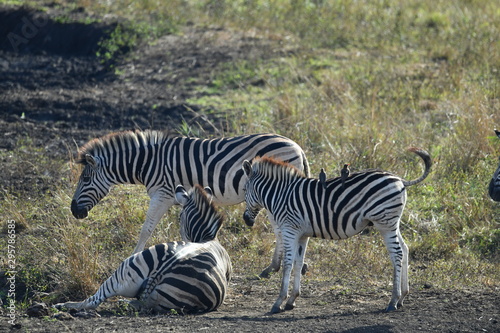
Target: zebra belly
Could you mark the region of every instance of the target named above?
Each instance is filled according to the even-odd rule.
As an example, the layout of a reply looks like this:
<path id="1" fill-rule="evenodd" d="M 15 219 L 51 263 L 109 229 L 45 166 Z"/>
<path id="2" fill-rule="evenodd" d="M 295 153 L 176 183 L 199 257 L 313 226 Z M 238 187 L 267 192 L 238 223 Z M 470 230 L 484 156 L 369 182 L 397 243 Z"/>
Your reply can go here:
<path id="1" fill-rule="evenodd" d="M 360 233 L 371 223 L 367 220 L 363 220 L 357 221 L 354 225 L 348 224 L 346 229 L 339 227 L 339 220 L 331 220 L 327 223 L 321 223 L 315 224 L 312 232 L 306 235 L 306 236 L 318 238 L 335 240 L 346 239 L 356 235 Z"/>

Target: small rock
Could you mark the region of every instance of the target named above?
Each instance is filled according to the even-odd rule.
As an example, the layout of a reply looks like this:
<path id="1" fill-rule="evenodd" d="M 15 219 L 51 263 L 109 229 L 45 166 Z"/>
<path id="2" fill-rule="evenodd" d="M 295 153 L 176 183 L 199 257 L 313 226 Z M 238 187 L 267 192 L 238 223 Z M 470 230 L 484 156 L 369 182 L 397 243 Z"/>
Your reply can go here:
<path id="1" fill-rule="evenodd" d="M 29 317 L 40 317 L 47 316 L 50 314 L 50 310 L 47 304 L 43 303 L 36 303 L 34 304 L 28 308 L 26 312 Z"/>

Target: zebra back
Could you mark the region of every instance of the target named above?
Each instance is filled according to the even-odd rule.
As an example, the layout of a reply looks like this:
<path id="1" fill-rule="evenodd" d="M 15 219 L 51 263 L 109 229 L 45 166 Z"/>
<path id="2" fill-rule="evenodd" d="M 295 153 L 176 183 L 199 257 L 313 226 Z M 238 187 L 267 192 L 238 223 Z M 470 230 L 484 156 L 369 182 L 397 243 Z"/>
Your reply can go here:
<path id="1" fill-rule="evenodd" d="M 218 232 L 222 224 L 223 218 L 216 208 L 212 201 L 212 193 L 210 187 L 203 188 L 197 183 L 188 193 L 182 185 L 178 185 L 176 189 L 176 201 L 183 206 L 180 216 L 180 230 L 182 239 L 187 242 L 203 243 L 204 242 L 215 240 Z"/>
<path id="2" fill-rule="evenodd" d="M 116 152 L 120 151 L 125 152 L 128 150 L 139 149 L 139 147 L 145 147 L 149 145 L 155 145 L 162 142 L 168 138 L 167 133 L 160 131 L 150 131 L 152 130 L 142 131 L 137 130 L 133 131 L 127 131 L 111 133 L 102 137 L 93 139 L 88 142 L 79 150 L 77 158 L 74 162 L 85 165 L 89 164 L 88 155 L 93 156 L 104 156 L 108 157 L 113 150 Z"/>

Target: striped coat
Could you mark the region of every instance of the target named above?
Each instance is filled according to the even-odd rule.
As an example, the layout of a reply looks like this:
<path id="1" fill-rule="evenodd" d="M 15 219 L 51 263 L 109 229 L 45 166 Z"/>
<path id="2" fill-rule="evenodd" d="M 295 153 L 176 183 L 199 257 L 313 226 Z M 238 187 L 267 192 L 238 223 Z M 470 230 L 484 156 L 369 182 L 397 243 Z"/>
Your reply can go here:
<path id="1" fill-rule="evenodd" d="M 304 152 L 296 143 L 289 139 L 275 134 L 257 134 L 207 140 L 183 137 L 169 137 L 162 132 L 152 131 L 127 131 L 109 135 L 89 142 L 80 150 L 77 162 L 84 165 L 80 178 L 71 203 L 72 214 L 77 218 L 85 218 L 90 210 L 107 194 L 112 186 L 119 184 L 141 184 L 145 186 L 151 199 L 144 223 L 134 253 L 141 251 L 161 218 L 175 202 L 175 187 L 180 184 L 188 189 L 197 184 L 210 187 L 213 191 L 214 202 L 219 205 L 232 205 L 244 201 L 243 187 L 247 179 L 241 169 L 243 161 L 252 159 L 257 156 L 272 156 L 288 162 L 308 174 L 309 168 Z"/>
<path id="2" fill-rule="evenodd" d="M 197 184 L 188 194 L 182 186 L 178 186 L 176 192 L 176 199 L 183 207 L 181 214 L 181 235 L 183 240 L 156 245 L 133 255 L 123 261 L 115 272 L 103 283 L 95 294 L 82 302 L 69 302 L 55 305 L 59 308 L 93 309 L 106 299 L 113 296 L 120 296 L 139 299 L 133 303 L 142 309 L 152 310 L 156 312 L 167 312 L 173 309 L 182 314 L 204 312 L 217 309 L 223 302 L 225 298 L 232 270 L 231 262 L 229 256 L 217 239 L 217 233 L 222 224 L 222 217 L 216 210 L 209 195 Z"/>
<path id="3" fill-rule="evenodd" d="M 243 218 L 251 225 L 255 217 L 263 207 L 267 210 L 276 236 L 277 250 L 270 265 L 262 274 L 278 270 L 283 259 L 283 274 L 280 295 L 270 311 L 274 313 L 282 310 L 282 304 L 288 297 L 288 289 L 292 268 L 302 267 L 309 237 L 315 237 L 327 239 L 343 239 L 354 236 L 371 224 L 382 234 L 394 268 L 393 293 L 387 311 L 391 311 L 402 305 L 404 298 L 408 292 L 408 249 L 400 233 L 399 224 L 406 201 L 406 187 L 419 183 L 426 178 L 430 170 L 431 162 L 428 152 L 413 147 L 411 150 L 421 157 L 425 164 L 425 170 L 421 177 L 412 181 L 406 181 L 390 173 L 378 170 L 370 170 L 350 174 L 346 179 L 336 178 L 324 181 L 305 177 L 301 171 L 286 163 L 270 158 L 258 158 L 251 163 L 247 160 L 242 166 L 249 180 L 246 185 L 246 207 Z M 292 309 L 300 292 L 300 277 L 301 269 L 295 269 L 293 289 L 291 295 L 286 304 L 285 309 Z"/>

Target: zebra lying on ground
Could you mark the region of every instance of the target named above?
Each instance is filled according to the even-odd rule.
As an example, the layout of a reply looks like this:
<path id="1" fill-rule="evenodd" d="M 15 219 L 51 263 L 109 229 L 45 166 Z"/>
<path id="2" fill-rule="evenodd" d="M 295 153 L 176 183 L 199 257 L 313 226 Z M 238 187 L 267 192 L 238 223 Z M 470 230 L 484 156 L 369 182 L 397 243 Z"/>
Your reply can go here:
<path id="1" fill-rule="evenodd" d="M 243 188 L 246 178 L 241 168 L 243 161 L 252 159 L 257 156 L 271 156 L 289 162 L 308 175 L 310 170 L 303 150 L 293 140 L 274 134 L 257 134 L 207 140 L 183 137 L 169 137 L 162 132 L 152 131 L 127 131 L 112 134 L 90 141 L 81 148 L 77 162 L 84 165 L 80 178 L 71 203 L 72 214 L 79 219 L 87 217 L 88 213 L 109 191 L 114 184 L 142 184 L 146 186 L 147 192 L 151 199 L 144 224 L 134 253 L 141 251 L 161 218 L 175 202 L 174 198 L 175 186 L 180 184 L 189 189 L 195 184 L 210 187 L 214 193 L 214 202 L 219 205 L 232 205 L 244 201 Z"/>
<path id="2" fill-rule="evenodd" d="M 500 163 L 499 165 L 495 172 L 494 173 L 492 178 L 489 184 L 489 196 L 495 201 L 500 202 Z M 499 131 L 495 129 L 495 133 L 500 139 L 500 131 Z"/>
<path id="3" fill-rule="evenodd" d="M 57 308 L 95 309 L 100 303 L 112 296 L 136 297 L 141 308 L 153 310 L 157 312 L 165 312 L 173 309 L 181 313 L 194 313 L 215 310 L 223 303 L 232 271 L 230 257 L 218 241 L 216 236 L 222 224 L 222 217 L 216 210 L 211 197 L 201 186 L 195 185 L 188 194 L 180 184 L 176 190 L 176 199 L 183 207 L 180 216 L 180 228 L 182 241 L 159 244 L 132 256 L 122 262 L 117 270 L 103 283 L 95 294 L 82 302 L 71 302 L 56 304 Z"/>
<path id="4" fill-rule="evenodd" d="M 406 181 L 390 173 L 378 170 L 370 170 L 352 173 L 345 179 L 344 188 L 340 177 L 326 180 L 326 190 L 319 180 L 305 177 L 301 171 L 288 164 L 269 158 L 255 158 L 253 164 L 246 160 L 242 166 L 248 179 L 245 187 L 245 195 L 246 207 L 243 218 L 251 225 L 260 209 L 265 208 L 268 212 L 277 240 L 280 246 L 275 253 L 271 264 L 265 271 L 277 271 L 283 257 L 283 274 L 280 294 L 271 310 L 272 314 L 281 311 L 282 304 L 288 296 L 288 290 L 292 267 L 302 267 L 309 237 L 315 237 L 327 239 L 343 239 L 356 235 L 371 223 L 382 234 L 394 268 L 392 297 L 386 311 L 391 311 L 402 305 L 404 297 L 408 294 L 408 249 L 400 233 L 399 224 L 406 200 L 406 187 L 416 184 L 424 180 L 430 172 L 431 160 L 427 152 L 417 148 L 409 149 L 422 158 L 425 165 L 425 172 L 417 180 Z M 291 295 L 286 304 L 285 310 L 293 309 L 300 292 L 300 269 L 294 269 L 294 281 Z"/>

